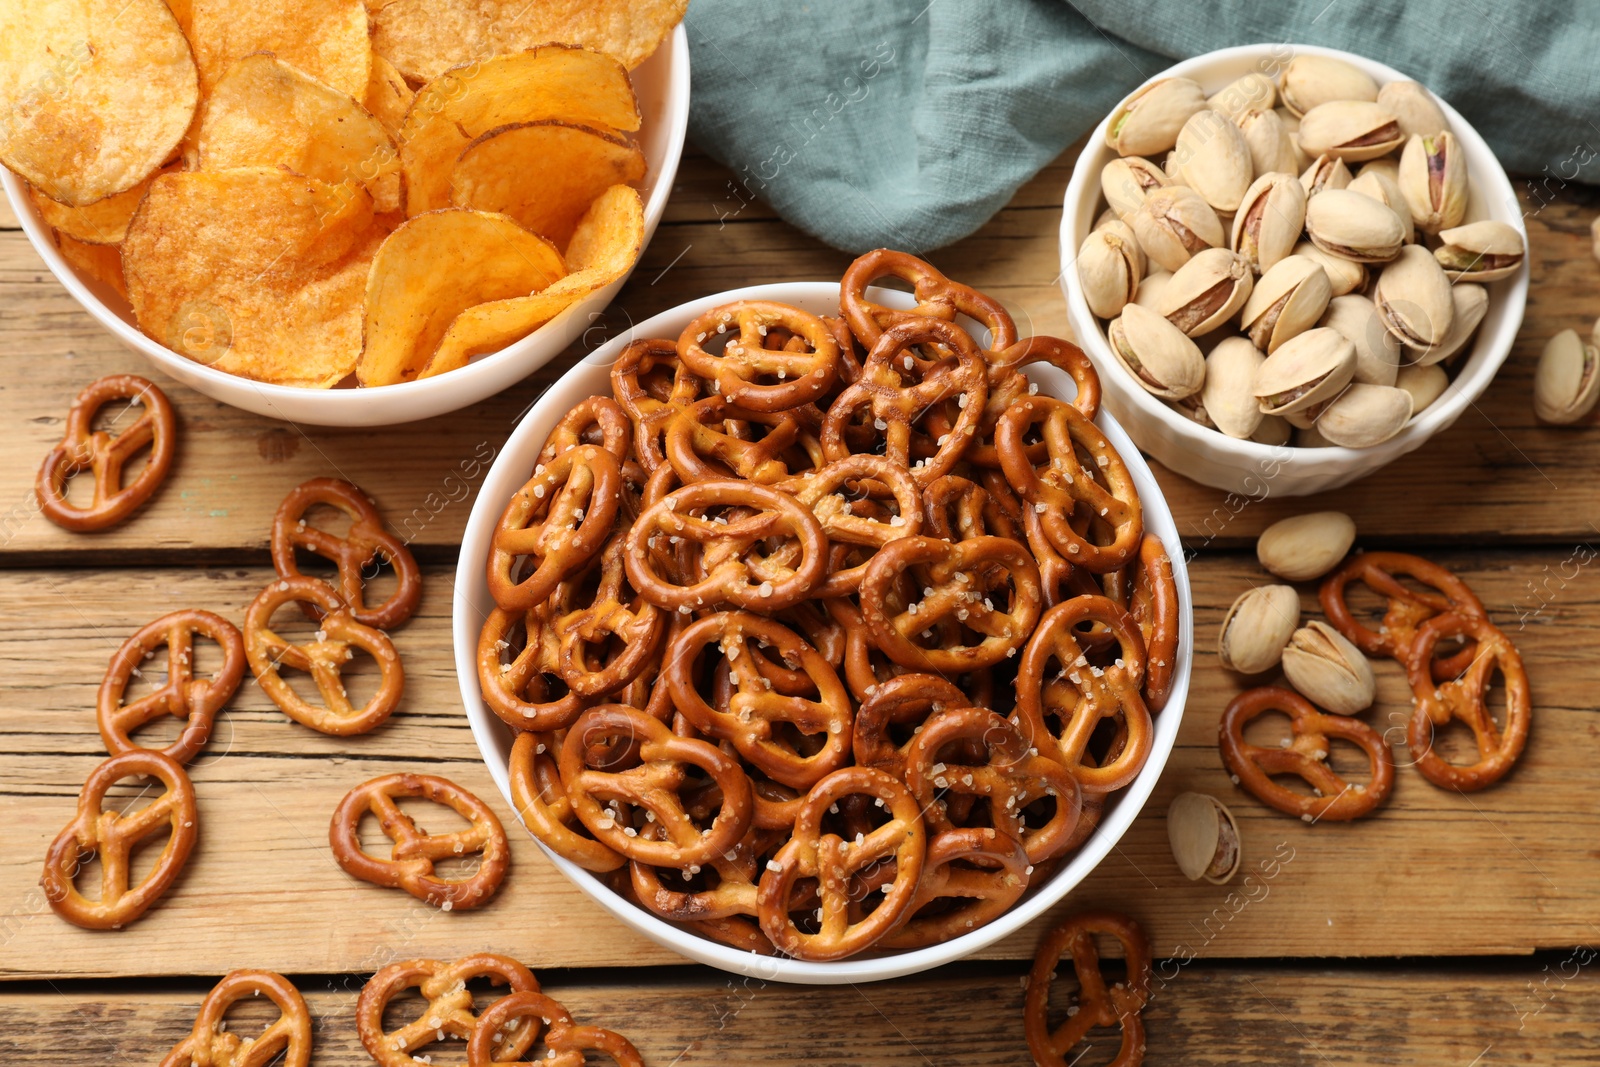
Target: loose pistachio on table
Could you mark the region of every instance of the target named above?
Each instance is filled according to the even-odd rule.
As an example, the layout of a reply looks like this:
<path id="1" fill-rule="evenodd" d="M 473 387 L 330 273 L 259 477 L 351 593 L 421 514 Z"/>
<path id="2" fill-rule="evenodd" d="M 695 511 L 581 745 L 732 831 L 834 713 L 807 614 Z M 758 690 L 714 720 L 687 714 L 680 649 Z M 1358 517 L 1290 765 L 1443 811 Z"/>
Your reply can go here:
<path id="1" fill-rule="evenodd" d="M 1242 851 L 1239 829 L 1231 811 L 1217 799 L 1205 794 L 1186 792 L 1174 797 L 1167 811 L 1167 826 L 1170 846 L 1180 870 L 1192 881 L 1203 879 L 1214 884 L 1223 884 L 1231 880 L 1241 865 Z"/>
<path id="2" fill-rule="evenodd" d="M 1249 264 L 1244 257 L 1226 248 L 1208 248 L 1197 253 L 1177 270 L 1163 292 L 1157 311 L 1190 337 L 1194 338 L 1209 333 L 1234 316 L 1250 297 L 1253 286 L 1253 277 Z"/>
<path id="3" fill-rule="evenodd" d="M 1295 632 L 1282 654 L 1283 672 L 1292 686 L 1314 704 L 1335 714 L 1351 715 L 1370 707 L 1376 695 L 1376 683 L 1371 664 L 1357 647 L 1331 626 L 1319 620 L 1314 620 Z"/>
<path id="4" fill-rule="evenodd" d="M 1355 522 L 1347 515 L 1337 511 L 1324 511 L 1298 515 L 1278 521 L 1262 532 L 1257 543 L 1257 559 L 1268 572 L 1291 581 L 1309 581 L 1322 577 L 1343 559 L 1353 545 L 1356 534 Z"/>
<path id="5" fill-rule="evenodd" d="M 1245 674 L 1259 674 L 1278 666 L 1284 649 L 1301 623 L 1299 594 L 1291 586 L 1276 584 L 1255 587 L 1240 595 L 1228 611 L 1219 629 L 1217 649 L 1219 660 L 1225 668 Z"/>
<path id="6" fill-rule="evenodd" d="M 1592 338 L 1587 341 L 1574 330 L 1568 329 L 1558 333 L 1546 343 L 1536 369 L 1534 383 L 1534 407 L 1537 417 L 1547 423 L 1562 425 L 1576 423 L 1587 417 L 1600 397 L 1600 353 Z"/>
<path id="7" fill-rule="evenodd" d="M 1318 264 L 1304 257 L 1290 256 L 1279 261 L 1261 277 L 1241 312 L 1240 325 L 1254 346 L 1269 354 L 1276 352 L 1285 342 L 1316 325 L 1329 303 L 1331 290 L 1326 274 Z"/>
<path id="8" fill-rule="evenodd" d="M 1524 260 L 1525 248 L 1521 232 L 1509 224 L 1495 220 L 1483 220 L 1439 231 L 1440 246 L 1433 253 L 1451 281 L 1471 281 L 1484 282 L 1502 279 L 1516 272 Z"/>

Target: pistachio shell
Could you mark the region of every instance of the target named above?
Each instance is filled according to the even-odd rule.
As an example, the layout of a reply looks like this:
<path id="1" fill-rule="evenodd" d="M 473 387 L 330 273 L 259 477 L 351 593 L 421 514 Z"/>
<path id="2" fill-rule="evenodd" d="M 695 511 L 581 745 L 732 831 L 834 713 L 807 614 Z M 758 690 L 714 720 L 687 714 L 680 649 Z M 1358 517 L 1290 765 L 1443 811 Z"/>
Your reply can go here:
<path id="1" fill-rule="evenodd" d="M 1219 630 L 1217 648 L 1219 660 L 1224 668 L 1246 674 L 1258 674 L 1270 670 L 1278 664 L 1284 647 L 1298 627 L 1301 613 L 1299 595 L 1292 586 L 1276 584 L 1255 587 L 1237 598 L 1226 615 Z"/>
<path id="2" fill-rule="evenodd" d="M 1315 448 L 1334 447 L 1332 442 L 1326 439 L 1320 431 L 1314 422 L 1304 427 L 1297 427 L 1294 432 L 1294 443 L 1297 448 Z"/>
<path id="3" fill-rule="evenodd" d="M 1343 159 L 1326 153 L 1315 157 L 1302 173 L 1300 180 L 1308 195 L 1308 199 L 1326 190 L 1336 190 L 1345 189 L 1352 180 L 1350 172 Z"/>
<path id="4" fill-rule="evenodd" d="M 1389 153 L 1404 144 L 1405 138 L 1395 117 L 1376 103 L 1354 100 L 1335 100 L 1317 106 L 1303 115 L 1298 137 L 1302 149 L 1310 155 L 1328 154 L 1349 162 L 1373 159 Z"/>
<path id="5" fill-rule="evenodd" d="M 1254 442 L 1275 447 L 1280 447 L 1288 444 L 1294 431 L 1286 419 L 1275 415 L 1263 415 L 1262 421 L 1250 438 Z"/>
<path id="6" fill-rule="evenodd" d="M 1207 107 L 1220 112 L 1234 120 L 1250 110 L 1270 110 L 1276 105 L 1277 99 L 1276 85 L 1262 73 L 1252 72 L 1237 79 L 1207 99 Z"/>
<path id="7" fill-rule="evenodd" d="M 1154 395 L 1169 400 L 1183 399 L 1200 391 L 1205 373 L 1205 360 L 1194 342 L 1162 316 L 1136 304 L 1129 304 L 1107 330 L 1113 352 L 1141 386 Z"/>
<path id="8" fill-rule="evenodd" d="M 1235 212 L 1253 177 L 1252 158 L 1240 128 L 1224 114 L 1204 108 L 1190 117 L 1178 135 L 1175 151 L 1184 181 L 1218 212 Z"/>
<path id="9" fill-rule="evenodd" d="M 1409 244 L 1416 242 L 1416 234 L 1409 207 L 1394 181 L 1381 171 L 1364 171 L 1352 180 L 1347 190 L 1365 195 L 1389 207 L 1402 222 L 1405 234 L 1404 243 Z"/>
<path id="10" fill-rule="evenodd" d="M 1416 228 L 1430 235 L 1460 225 L 1466 212 L 1470 193 L 1465 157 L 1454 135 L 1448 131 L 1431 136 L 1413 135 L 1406 143 L 1400 159 L 1398 184 L 1409 206 Z"/>
<path id="11" fill-rule="evenodd" d="M 1141 307 L 1156 311 L 1167 286 L 1173 278 L 1173 273 L 1162 270 L 1157 270 L 1145 277 L 1139 286 L 1133 301 Z"/>
<path id="12" fill-rule="evenodd" d="M 1288 415 L 1305 410 L 1332 398 L 1349 383 L 1355 364 L 1354 349 L 1350 342 L 1336 331 L 1324 328 L 1313 328 L 1291 338 L 1270 354 L 1258 371 L 1253 390 L 1263 413 Z"/>
<path id="13" fill-rule="evenodd" d="M 1280 173 L 1265 173 L 1255 180 L 1244 195 L 1232 226 L 1231 247 L 1242 255 L 1258 274 L 1267 271 L 1291 252 L 1303 229 L 1306 200 L 1304 188 L 1294 176 Z"/>
<path id="14" fill-rule="evenodd" d="M 1535 372 L 1534 391 L 1534 407 L 1536 415 L 1544 422 L 1560 425 L 1576 423 L 1588 416 L 1600 395 L 1600 354 L 1595 345 L 1586 343 L 1574 330 L 1566 329 L 1557 334 L 1546 343 Z"/>
<path id="15" fill-rule="evenodd" d="M 1288 413 L 1282 417 L 1294 430 L 1295 444 L 1300 447 L 1322 447 L 1327 443 L 1318 432 L 1313 434 L 1318 416 L 1332 399 L 1328 398 L 1304 409 Z M 1316 444 L 1310 445 L 1306 442 L 1314 436 Z"/>
<path id="16" fill-rule="evenodd" d="M 1227 241 L 1220 221 L 1211 206 L 1193 190 L 1185 186 L 1175 185 L 1154 190 L 1128 218 L 1144 251 L 1150 260 L 1169 271 L 1177 271 L 1194 253 L 1209 247 L 1222 247 Z"/>
<path id="17" fill-rule="evenodd" d="M 1342 560 L 1354 542 L 1357 527 L 1349 515 L 1336 511 L 1322 511 L 1290 517 L 1271 524 L 1259 537 L 1257 547 L 1258 562 L 1270 572 L 1291 581 L 1311 581 L 1324 575 Z"/>
<path id="18" fill-rule="evenodd" d="M 1271 173 L 1299 174 L 1300 169 L 1292 135 L 1287 130 L 1275 111 L 1267 110 L 1250 110 L 1236 117 L 1236 121 L 1249 151 L 1254 173 L 1258 177 Z"/>
<path id="19" fill-rule="evenodd" d="M 1352 64 L 1333 57 L 1311 54 L 1298 54 L 1286 65 L 1280 77 L 1280 95 L 1285 106 L 1300 117 L 1319 105 L 1334 101 L 1376 101 L 1379 88 L 1371 76 Z"/>
<path id="20" fill-rule="evenodd" d="M 1337 714 L 1351 715 L 1370 707 L 1376 695 L 1376 684 L 1371 665 L 1359 649 L 1329 625 L 1320 621 L 1312 621 L 1296 632 L 1283 652 L 1283 670 L 1290 684 L 1315 705 Z"/>
<path id="21" fill-rule="evenodd" d="M 1114 222 L 1122 222 L 1121 217 L 1111 208 L 1107 206 L 1096 218 L 1092 227 L 1092 231 L 1102 229 Z"/>
<path id="22" fill-rule="evenodd" d="M 1352 342 L 1356 353 L 1356 366 L 1352 381 L 1358 383 L 1387 386 L 1394 385 L 1399 368 L 1400 346 L 1398 341 L 1383 325 L 1371 300 L 1358 294 L 1349 294 L 1330 300 L 1319 325 L 1335 329 Z"/>
<path id="23" fill-rule="evenodd" d="M 1408 137 L 1414 135 L 1429 136 L 1449 130 L 1449 123 L 1434 97 L 1426 88 L 1414 81 L 1393 81 L 1380 88 L 1376 102 L 1396 116 L 1402 130 Z"/>
<path id="24" fill-rule="evenodd" d="M 1180 77 L 1159 80 L 1141 87 L 1122 102 L 1112 114 L 1107 126 L 1106 143 L 1121 155 L 1150 156 L 1170 150 L 1176 142 L 1178 133 L 1191 115 L 1205 107 L 1205 95 L 1200 86 L 1190 79 Z"/>
<path id="25" fill-rule="evenodd" d="M 1216 428 L 1204 404 L 1201 394 L 1197 393 L 1187 397 L 1176 400 L 1166 400 L 1167 405 L 1189 420 L 1209 429 Z"/>
<path id="26" fill-rule="evenodd" d="M 1172 184 L 1164 170 L 1150 160 L 1135 156 L 1113 159 L 1102 168 L 1101 179 L 1102 191 L 1110 208 L 1121 217 L 1136 211 L 1150 191 Z"/>
<path id="27" fill-rule="evenodd" d="M 1352 383 L 1323 410 L 1317 421 L 1316 427 L 1326 439 L 1336 445 L 1353 448 L 1371 447 L 1391 438 L 1405 426 L 1413 414 L 1413 401 L 1409 392 L 1392 386 Z"/>
<path id="28" fill-rule="evenodd" d="M 1243 257 L 1226 248 L 1211 248 L 1197 253 L 1174 273 L 1170 284 L 1165 289 L 1156 310 L 1191 338 L 1209 333 L 1233 317 L 1250 296 L 1253 280 L 1249 266 Z"/>
<path id="29" fill-rule="evenodd" d="M 1332 297 L 1339 297 L 1363 288 L 1367 284 L 1368 270 L 1364 264 L 1329 254 L 1307 241 L 1300 241 L 1292 251 L 1293 255 L 1306 257 L 1321 265 L 1329 280 Z"/>
<path id="30" fill-rule="evenodd" d="M 1255 433 L 1264 418 L 1253 392 L 1255 374 L 1266 357 L 1245 338 L 1234 336 L 1221 340 L 1206 357 L 1206 368 L 1201 399 L 1212 424 L 1230 437 L 1248 439 Z"/>
<path id="31" fill-rule="evenodd" d="M 1439 264 L 1425 248 L 1419 245 L 1403 247 L 1399 256 L 1381 271 L 1374 288 L 1374 301 L 1381 320 L 1387 329 L 1405 345 L 1415 349 L 1426 349 L 1445 341 L 1453 321 L 1454 307 L 1450 284 Z"/>
<path id="32" fill-rule="evenodd" d="M 1404 245 L 1405 227 L 1396 213 L 1381 202 L 1347 189 L 1326 189 L 1309 200 L 1306 213 L 1306 230 L 1312 242 L 1326 253 L 1364 263 L 1379 263 L 1394 259 Z"/>
<path id="33" fill-rule="evenodd" d="M 1414 355 L 1414 361 L 1420 365 L 1427 366 L 1452 360 L 1465 347 L 1486 315 L 1488 304 L 1487 290 L 1481 285 L 1459 282 L 1451 285 L 1452 316 L 1449 331 L 1440 343 Z"/>
<path id="34" fill-rule="evenodd" d="M 1363 162 L 1355 174 L 1357 178 L 1369 173 L 1378 173 L 1385 176 L 1398 185 L 1398 160 L 1391 155 Z"/>
<path id="35" fill-rule="evenodd" d="M 1411 364 L 1400 369 L 1394 384 L 1411 395 L 1413 403 L 1413 415 L 1420 413 L 1439 398 L 1448 386 L 1450 378 L 1440 366 Z"/>
<path id="36" fill-rule="evenodd" d="M 1186 792 L 1174 797 L 1167 813 L 1167 826 L 1170 846 L 1180 870 L 1192 881 L 1203 879 L 1214 884 L 1224 884 L 1232 879 L 1242 863 L 1242 847 L 1237 823 L 1228 808 L 1209 795 Z"/>
<path id="37" fill-rule="evenodd" d="M 1525 245 L 1521 231 L 1507 223 L 1495 220 L 1485 220 L 1439 231 L 1438 237 L 1443 243 L 1434 250 L 1434 255 L 1451 281 L 1485 282 L 1502 279 L 1516 272 L 1524 261 Z"/>
<path id="38" fill-rule="evenodd" d="M 1092 312 L 1098 317 L 1108 319 L 1118 315 L 1136 292 L 1144 269 L 1144 256 L 1130 227 L 1121 222 L 1116 222 L 1090 233 L 1079 250 L 1077 266 L 1085 298 Z"/>
<path id="39" fill-rule="evenodd" d="M 1315 325 L 1329 303 L 1331 290 L 1326 274 L 1317 263 L 1304 257 L 1290 256 L 1279 262 L 1263 276 L 1242 310 L 1240 324 L 1256 347 L 1270 354 L 1274 352 L 1290 339 Z"/>

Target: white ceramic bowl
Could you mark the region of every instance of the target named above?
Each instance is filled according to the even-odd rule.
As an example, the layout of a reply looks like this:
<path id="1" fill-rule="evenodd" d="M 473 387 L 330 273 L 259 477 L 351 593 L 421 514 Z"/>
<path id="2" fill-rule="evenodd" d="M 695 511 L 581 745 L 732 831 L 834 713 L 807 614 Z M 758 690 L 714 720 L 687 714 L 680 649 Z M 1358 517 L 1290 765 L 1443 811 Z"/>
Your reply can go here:
<path id="1" fill-rule="evenodd" d="M 78 273 L 61 255 L 26 192 L 25 182 L 1 166 L 0 178 L 12 208 L 38 254 L 58 280 L 86 310 L 123 345 L 147 358 L 171 377 L 215 399 L 255 413 L 292 422 L 336 426 L 372 426 L 398 424 L 424 419 L 469 406 L 508 388 L 563 352 L 613 299 L 626 281 L 625 277 L 570 308 L 530 336 L 444 376 L 377 388 L 312 390 L 255 382 L 191 361 L 147 337 L 138 329 L 127 301 L 107 287 Z M 686 135 L 690 92 L 690 62 L 685 29 L 680 25 L 666 43 L 632 74 L 643 122 L 638 138 L 649 168 L 642 189 L 647 245 L 662 217 L 675 179 Z"/>
<path id="2" fill-rule="evenodd" d="M 1018 930 L 1068 893 L 1106 856 L 1136 817 L 1154 787 L 1175 742 L 1189 687 L 1194 636 L 1190 585 L 1175 523 L 1149 468 L 1118 425 L 1103 413 L 1098 422 L 1125 460 L 1142 498 L 1146 528 L 1160 538 L 1171 554 L 1179 598 L 1180 654 L 1169 703 L 1157 717 L 1152 755 L 1134 783 L 1113 797 L 1096 832 L 1048 882 L 1036 888 L 998 921 L 941 945 L 896 954 L 824 963 L 761 956 L 706 940 L 660 919 L 616 895 L 589 872 L 545 849 L 551 860 L 575 884 L 619 920 L 650 939 L 693 960 L 731 972 L 772 980 L 811 984 L 838 984 L 886 979 L 917 972 L 963 958 Z M 713 295 L 657 315 L 591 353 L 550 388 L 515 429 L 487 475 L 467 523 L 458 566 L 453 607 L 453 633 L 458 680 L 469 721 L 492 776 L 512 808 L 507 764 L 514 733 L 485 706 L 477 677 L 476 652 L 479 633 L 494 604 L 486 586 L 485 565 L 493 530 L 506 504 L 528 476 L 547 435 L 557 421 L 585 397 L 610 393 L 609 368 L 630 340 L 651 337 L 675 338 L 691 320 L 706 310 L 735 300 L 758 299 L 786 302 L 817 313 L 838 313 L 839 285 L 819 282 L 757 286 Z M 1070 398 L 1075 392 L 1069 377 L 1050 367 L 1033 367 L 1028 372 L 1046 392 Z M 909 307 L 909 294 L 879 290 L 873 297 L 885 303 Z"/>
<path id="3" fill-rule="evenodd" d="M 1527 260 L 1512 278 L 1488 283 L 1489 306 L 1473 345 L 1444 394 L 1389 440 L 1368 449 L 1276 447 L 1235 439 L 1195 423 L 1145 391 L 1113 355 L 1100 324 L 1087 306 L 1076 267 L 1076 255 L 1103 206 L 1100 171 L 1115 155 L 1104 140 L 1108 117 L 1092 132 L 1066 190 L 1060 238 L 1063 288 L 1074 333 L 1101 373 L 1104 403 L 1141 449 L 1167 467 L 1201 483 L 1251 497 L 1308 495 L 1341 486 L 1367 475 L 1410 452 L 1450 425 L 1481 395 L 1507 357 L 1523 317 L 1530 275 Z M 1260 71 L 1272 78 L 1295 53 L 1338 57 L 1367 71 L 1380 84 L 1409 78 L 1390 67 L 1350 53 L 1307 45 L 1250 45 L 1211 52 L 1177 64 L 1150 80 L 1179 76 L 1195 79 L 1209 95 L 1249 72 Z M 1464 150 L 1474 191 L 1468 218 L 1493 218 L 1511 224 L 1526 235 L 1520 206 L 1507 175 L 1481 136 L 1442 98 L 1441 106 Z"/>

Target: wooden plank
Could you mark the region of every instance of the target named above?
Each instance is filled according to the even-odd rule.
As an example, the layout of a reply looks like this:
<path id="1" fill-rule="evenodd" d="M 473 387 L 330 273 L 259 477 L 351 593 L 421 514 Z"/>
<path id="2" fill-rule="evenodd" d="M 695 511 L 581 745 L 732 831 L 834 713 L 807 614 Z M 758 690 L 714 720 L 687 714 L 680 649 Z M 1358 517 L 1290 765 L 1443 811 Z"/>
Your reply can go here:
<path id="1" fill-rule="evenodd" d="M 1144 1013 L 1149 1062 L 1206 1065 L 1362 1064 L 1411 1065 L 1529 1062 L 1551 1065 L 1593 1063 L 1594 1020 L 1600 996 L 1588 949 L 1544 960 L 1456 969 L 1322 968 L 1195 964 L 1155 983 L 1156 994 Z M 561 1001 L 578 1021 L 624 1033 L 654 1067 L 730 1063 L 895 1067 L 938 1063 L 1006 1067 L 1030 1062 L 1022 1030 L 1022 973 L 957 966 L 927 976 L 868 986 L 805 988 L 728 978 L 703 969 L 670 972 L 649 985 L 629 976 L 541 973 L 543 990 Z M 191 982 L 177 988 L 144 982 L 120 984 L 112 994 L 78 984 L 47 991 L 0 995 L 0 1048 L 10 1062 L 57 1067 L 93 1062 L 154 1062 L 188 1033 L 206 987 Z M 364 1067 L 371 1062 L 355 1033 L 354 1004 L 363 976 L 299 980 L 315 1023 L 314 1060 L 320 1067 Z M 242 1005 L 231 1028 L 246 1036 L 272 1017 L 270 1006 Z M 1113 1030 L 1096 1030 L 1083 1062 L 1105 1063 L 1119 1038 Z M 459 1062 L 461 1045 L 453 1041 L 435 1046 L 435 1060 Z M 1065 975 L 1057 979 L 1062 1011 L 1074 983 Z"/>
<path id="2" fill-rule="evenodd" d="M 1242 682 L 1217 667 L 1211 648 L 1224 605 L 1262 575 L 1252 561 L 1236 556 L 1206 556 L 1192 568 L 1198 610 L 1196 676 L 1178 746 L 1145 813 L 1069 904 L 1137 905 L 1161 955 L 1210 957 L 1447 955 L 1516 953 L 1593 941 L 1600 894 L 1592 872 L 1600 813 L 1574 792 L 1592 773 L 1586 740 L 1600 732 L 1592 706 L 1600 669 L 1593 655 L 1600 591 L 1587 570 L 1528 599 L 1526 555 L 1494 552 L 1443 555 L 1478 591 L 1496 619 L 1518 636 L 1532 679 L 1537 711 L 1529 748 L 1513 777 L 1498 787 L 1470 797 L 1444 794 L 1402 767 L 1391 804 L 1378 817 L 1354 825 L 1308 825 L 1273 813 L 1231 787 L 1214 746 L 1217 715 Z M 413 685 L 397 717 L 373 735 L 339 741 L 288 723 L 248 684 L 218 730 L 218 750 L 203 757 L 194 773 L 205 830 L 190 871 L 149 917 L 115 936 L 80 931 L 51 916 L 34 885 L 47 844 L 70 816 L 76 790 L 101 753 L 89 708 L 109 650 L 139 623 L 173 607 L 210 606 L 234 618 L 268 575 L 248 568 L 212 573 L 176 569 L 126 573 L 113 583 L 97 572 L 0 572 L 0 602 L 6 617 L 33 621 L 0 634 L 0 716 L 6 760 L 0 764 L 0 823 L 12 829 L 0 843 L 0 914 L 12 929 L 0 955 L 0 974 L 16 977 L 124 974 L 131 958 L 150 975 L 222 971 L 238 962 L 233 936 L 245 915 L 262 965 L 289 972 L 357 971 L 386 933 L 433 914 L 402 894 L 352 883 L 327 857 L 326 821 L 342 793 L 369 777 L 408 767 L 446 775 L 480 794 L 511 821 L 478 758 L 455 691 L 448 650 L 448 573 L 429 567 L 422 613 L 396 636 Z M 499 939 L 541 966 L 637 965 L 674 959 L 601 915 L 518 833 L 509 887 L 484 911 L 435 916 L 414 933 L 418 951 L 451 952 L 464 936 Z M 1230 803 L 1242 823 L 1247 877 L 1225 888 L 1185 882 L 1169 855 L 1163 813 L 1172 796 L 1188 788 L 1210 792 Z M 1367 719 L 1387 729 L 1404 723 L 1410 702 L 1396 665 L 1379 662 L 1380 701 Z M 985 955 L 1017 959 L 1031 951 L 1031 930 L 998 945 Z M 1566 574 L 1552 556 L 1550 574 Z"/>

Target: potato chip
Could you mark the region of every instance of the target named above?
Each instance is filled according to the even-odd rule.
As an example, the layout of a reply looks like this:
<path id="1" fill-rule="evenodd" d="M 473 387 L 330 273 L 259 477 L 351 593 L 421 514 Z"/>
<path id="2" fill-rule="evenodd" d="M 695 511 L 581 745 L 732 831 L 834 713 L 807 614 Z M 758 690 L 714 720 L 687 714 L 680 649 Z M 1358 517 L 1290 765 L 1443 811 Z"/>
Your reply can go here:
<path id="1" fill-rule="evenodd" d="M 239 59 L 264 50 L 322 82 L 358 100 L 364 98 L 370 78 L 372 53 L 364 0 L 191 0 L 193 9 L 190 35 L 199 69 L 201 89 L 208 95 Z"/>
<path id="2" fill-rule="evenodd" d="M 567 309 L 629 273 L 645 245 L 643 207 L 636 189 L 618 184 L 600 196 L 580 222 L 569 247 L 568 264 L 574 271 L 537 294 L 489 302 L 461 311 L 419 377 L 430 377 L 465 366 L 475 356 L 500 350 L 533 332 Z"/>
<path id="3" fill-rule="evenodd" d="M 452 202 L 457 206 L 508 214 L 530 230 L 564 248 L 589 205 L 611 185 L 635 183 L 644 177 L 646 166 L 643 152 L 620 135 L 558 121 L 503 126 L 476 139 L 462 154 L 451 177 Z"/>
<path id="4" fill-rule="evenodd" d="M 372 72 L 364 100 L 365 107 L 384 127 L 393 139 L 398 137 L 405 115 L 413 100 L 415 95 L 401 74 L 384 58 L 375 54 L 372 58 Z"/>
<path id="5" fill-rule="evenodd" d="M 363 299 L 370 264 L 384 236 L 373 223 L 371 197 L 356 183 L 336 185 L 263 167 L 213 172 L 168 174 L 157 178 L 135 216 L 122 250 L 130 300 L 143 332 L 181 354 L 229 373 L 268 382 L 317 388 L 333 386 L 353 372 L 362 347 Z"/>
<path id="6" fill-rule="evenodd" d="M 167 4 L 186 37 L 191 27 L 193 5 L 192 0 L 167 0 Z"/>
<path id="7" fill-rule="evenodd" d="M 162 0 L 9 0 L 0 6 L 0 160 L 46 195 L 69 206 L 82 207 L 134 188 L 153 174 L 171 155 L 195 114 L 198 98 L 195 63 L 176 19 Z"/>
<path id="8" fill-rule="evenodd" d="M 198 140 L 197 170 L 221 170 L 248 167 L 279 167 L 333 184 L 355 180 L 368 188 L 380 213 L 401 209 L 400 163 L 394 143 L 379 121 L 352 98 L 325 85 L 267 53 L 255 53 L 238 61 L 207 98 Z"/>
<path id="9" fill-rule="evenodd" d="M 373 264 L 366 294 L 366 345 L 356 370 L 360 383 L 369 387 L 416 379 L 453 320 L 464 309 L 486 302 L 538 292 L 566 274 L 563 258 L 551 243 L 527 231 L 507 216 L 467 210 L 444 210 L 411 218 L 385 240 Z"/>
<path id="10" fill-rule="evenodd" d="M 450 178 L 455 161 L 474 139 L 505 125 L 554 119 L 614 131 L 635 131 L 641 126 L 638 106 L 626 70 L 614 59 L 583 49 L 554 45 L 496 58 L 454 70 L 421 88 L 408 112 L 399 139 L 406 184 L 407 213 L 415 215 L 450 205 Z"/>
<path id="11" fill-rule="evenodd" d="M 123 298 L 127 299 L 127 290 L 123 274 L 123 266 L 120 248 L 114 245 L 94 244 L 79 241 L 64 233 L 57 232 L 55 236 L 58 249 L 69 264 L 82 274 L 114 291 Z"/>
<path id="12" fill-rule="evenodd" d="M 615 57 L 631 70 L 650 56 L 684 16 L 689 0 L 395 0 L 372 12 L 374 47 L 408 77 L 422 82 L 434 79 L 447 69 L 494 55 L 512 53 L 552 41 L 577 44 Z"/>
<path id="13" fill-rule="evenodd" d="M 30 196 L 44 221 L 58 231 L 83 243 L 103 245 L 118 245 L 125 239 L 128 226 L 153 177 L 131 189 L 83 207 L 71 207 L 59 203 L 30 187 Z"/>

